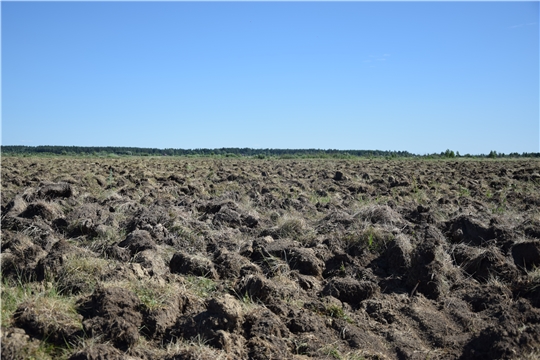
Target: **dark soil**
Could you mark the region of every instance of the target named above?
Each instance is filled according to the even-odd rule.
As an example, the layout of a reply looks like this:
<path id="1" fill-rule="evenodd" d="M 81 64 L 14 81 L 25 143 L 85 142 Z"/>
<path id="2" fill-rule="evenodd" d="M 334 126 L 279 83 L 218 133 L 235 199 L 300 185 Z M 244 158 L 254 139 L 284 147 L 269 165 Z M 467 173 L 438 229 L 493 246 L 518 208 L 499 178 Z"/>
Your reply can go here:
<path id="1" fill-rule="evenodd" d="M 536 359 L 540 354 L 540 162 L 531 160 L 501 161 L 270 160 L 142 158 L 114 159 L 7 158 L 2 158 L 2 359 L 48 358 L 85 359 L 369 359 Z"/>

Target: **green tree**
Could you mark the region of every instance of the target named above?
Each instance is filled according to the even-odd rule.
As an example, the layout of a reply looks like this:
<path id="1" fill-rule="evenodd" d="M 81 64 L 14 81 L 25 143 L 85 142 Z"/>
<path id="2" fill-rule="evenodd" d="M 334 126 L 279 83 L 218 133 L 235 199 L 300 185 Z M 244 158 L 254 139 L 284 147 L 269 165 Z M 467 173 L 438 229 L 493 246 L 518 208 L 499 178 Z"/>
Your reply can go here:
<path id="1" fill-rule="evenodd" d="M 445 157 L 448 158 L 455 158 L 455 154 L 454 151 L 447 149 L 444 154 Z"/>

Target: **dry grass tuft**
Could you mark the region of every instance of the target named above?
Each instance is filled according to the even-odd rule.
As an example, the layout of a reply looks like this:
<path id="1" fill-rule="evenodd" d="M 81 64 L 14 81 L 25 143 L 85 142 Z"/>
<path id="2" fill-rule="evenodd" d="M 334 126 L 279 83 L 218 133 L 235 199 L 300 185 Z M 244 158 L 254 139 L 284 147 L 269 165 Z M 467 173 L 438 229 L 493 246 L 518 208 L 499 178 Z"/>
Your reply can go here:
<path id="1" fill-rule="evenodd" d="M 57 276 L 57 287 L 61 293 L 72 294 L 87 293 L 92 292 L 99 282 L 109 271 L 115 267 L 111 261 L 84 254 L 78 254 L 66 258 L 62 267 Z"/>
<path id="2" fill-rule="evenodd" d="M 278 220 L 278 230 L 277 232 L 279 236 L 284 238 L 289 237 L 294 239 L 304 234 L 307 228 L 307 224 L 304 218 L 294 216 L 284 216 Z"/>
<path id="3" fill-rule="evenodd" d="M 353 217 L 374 224 L 378 224 L 384 226 L 398 226 L 404 223 L 404 220 L 401 215 L 388 206 L 386 205 L 380 205 L 373 204 L 362 207 L 357 213 L 353 215 Z"/>

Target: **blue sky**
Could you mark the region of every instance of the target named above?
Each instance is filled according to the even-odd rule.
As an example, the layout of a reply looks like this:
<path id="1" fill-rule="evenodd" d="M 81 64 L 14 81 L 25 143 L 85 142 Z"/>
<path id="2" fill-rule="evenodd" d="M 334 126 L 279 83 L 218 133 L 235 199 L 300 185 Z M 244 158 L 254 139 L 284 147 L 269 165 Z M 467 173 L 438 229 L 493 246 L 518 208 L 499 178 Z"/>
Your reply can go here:
<path id="1" fill-rule="evenodd" d="M 404 150 L 421 154 L 452 149 L 461 153 L 539 152 L 539 2 L 231 2 L 1 2 L 2 23 L 2 145 L 32 145 L 124 146 L 170 148 L 218 148 L 222 147 Z"/>

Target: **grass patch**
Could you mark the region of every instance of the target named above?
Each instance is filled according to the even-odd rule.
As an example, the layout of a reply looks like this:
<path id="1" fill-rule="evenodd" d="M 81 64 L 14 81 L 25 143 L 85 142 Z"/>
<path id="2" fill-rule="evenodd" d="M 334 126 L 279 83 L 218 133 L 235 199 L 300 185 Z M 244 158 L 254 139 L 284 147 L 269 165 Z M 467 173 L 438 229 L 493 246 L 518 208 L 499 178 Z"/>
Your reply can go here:
<path id="1" fill-rule="evenodd" d="M 186 286 L 188 290 L 189 290 L 198 296 L 205 299 L 211 297 L 216 291 L 217 286 L 214 280 L 208 278 L 190 275 L 185 278 L 186 280 Z"/>
<path id="2" fill-rule="evenodd" d="M 150 280 L 144 280 L 146 281 L 132 282 L 130 288 L 137 296 L 143 305 L 149 310 L 153 310 L 166 308 L 173 297 L 180 292 L 177 286 L 163 282 L 158 282 Z"/>
<path id="3" fill-rule="evenodd" d="M 343 308 L 337 305 L 328 305 L 325 309 L 325 314 L 330 317 L 338 319 L 342 319 L 346 321 L 352 325 L 353 321 L 345 312 Z"/>
<path id="4" fill-rule="evenodd" d="M 320 196 L 320 195 L 315 194 L 310 196 L 310 202 L 316 205 L 318 203 L 322 205 L 326 205 L 326 204 L 330 203 L 331 199 L 332 198 L 328 195 L 324 196 Z"/>
<path id="5" fill-rule="evenodd" d="M 1 300 L 2 304 L 1 309 L 1 323 L 3 327 L 11 326 L 12 316 L 14 312 L 20 304 L 28 299 L 36 293 L 42 291 L 40 284 L 33 282 L 24 282 L 19 279 L 17 280 L 13 280 L 2 277 L 1 288 Z"/>
<path id="6" fill-rule="evenodd" d="M 534 291 L 540 288 L 540 267 L 535 267 L 531 270 L 527 271 L 527 287 L 529 291 Z"/>
<path id="7" fill-rule="evenodd" d="M 371 252 L 380 252 L 384 250 L 389 242 L 390 242 L 395 238 L 392 234 L 385 231 L 379 228 L 371 226 L 369 226 L 358 233 L 350 233 L 345 235 L 342 239 L 344 242 L 344 246 L 348 249 L 355 248 L 365 249 Z"/>
<path id="8" fill-rule="evenodd" d="M 330 344 L 325 346 L 319 350 L 322 354 L 328 357 L 335 359 L 343 359 L 343 357 L 339 350 L 337 346 L 333 344 Z"/>
<path id="9" fill-rule="evenodd" d="M 460 185 L 459 188 L 459 196 L 464 197 L 469 197 L 470 195 L 470 190 L 467 188 Z"/>
<path id="10" fill-rule="evenodd" d="M 299 217 L 283 217 L 278 225 L 278 232 L 277 230 L 279 236 L 284 238 L 289 237 L 294 239 L 304 234 L 306 227 L 306 221 Z"/>
<path id="11" fill-rule="evenodd" d="M 169 343 L 166 347 L 166 354 L 175 358 L 198 359 L 205 359 L 222 360 L 231 358 L 222 350 L 219 350 L 212 347 L 208 344 L 209 340 L 200 335 L 198 335 L 188 339 L 179 338 Z"/>
<path id="12" fill-rule="evenodd" d="M 50 335 L 55 334 L 64 329 L 69 328 L 82 329 L 82 319 L 76 310 L 76 297 L 61 295 L 54 283 L 50 283 L 24 282 L 23 279 L 13 280 L 3 278 L 1 283 L 2 319 L 2 327 L 7 328 L 13 326 L 13 316 L 18 308 L 23 304 L 28 308 L 32 308 L 39 326 L 43 340 L 31 340 L 23 348 L 19 349 L 21 358 L 28 359 L 67 359 L 71 353 L 72 345 L 67 343 L 62 346 L 55 345 L 47 341 Z"/>
<path id="13" fill-rule="evenodd" d="M 71 257 L 67 257 L 62 267 L 57 276 L 56 281 L 59 292 L 63 294 L 75 294 L 92 292 L 103 276 L 105 276 L 110 269 L 110 261 L 100 258 L 92 257 L 81 255 L 76 255 Z"/>
<path id="14" fill-rule="evenodd" d="M 169 231 L 180 239 L 180 243 L 183 249 L 189 253 L 194 253 L 202 251 L 204 243 L 201 239 L 201 237 L 187 227 L 186 227 L 176 222 L 169 228 Z"/>

